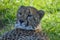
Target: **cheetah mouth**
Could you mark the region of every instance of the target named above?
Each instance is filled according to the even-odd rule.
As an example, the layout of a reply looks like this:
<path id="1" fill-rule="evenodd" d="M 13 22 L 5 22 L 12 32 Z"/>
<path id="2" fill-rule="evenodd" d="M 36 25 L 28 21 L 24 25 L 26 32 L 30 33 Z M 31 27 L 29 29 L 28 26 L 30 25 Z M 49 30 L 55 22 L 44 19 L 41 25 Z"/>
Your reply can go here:
<path id="1" fill-rule="evenodd" d="M 27 30 L 33 30 L 32 26 L 28 26 L 24 25 L 24 21 L 20 20 L 15 24 L 15 28 L 19 28 Z"/>
<path id="2" fill-rule="evenodd" d="M 31 26 L 26 26 L 24 23 L 24 21 L 20 21 L 22 20 L 19 21 L 16 23 L 14 28 L 18 28 L 28 30 L 35 30 L 39 28 L 34 28 Z M 21 22 L 21 23 L 20 24 L 20 22 Z"/>

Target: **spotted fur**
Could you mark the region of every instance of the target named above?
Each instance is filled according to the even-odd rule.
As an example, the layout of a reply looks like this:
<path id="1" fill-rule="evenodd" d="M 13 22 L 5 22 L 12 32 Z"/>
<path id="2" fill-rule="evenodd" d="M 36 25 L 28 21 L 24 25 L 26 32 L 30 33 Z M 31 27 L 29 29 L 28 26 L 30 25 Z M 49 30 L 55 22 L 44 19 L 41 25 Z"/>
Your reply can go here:
<path id="1" fill-rule="evenodd" d="M 41 26 L 40 22 L 42 18 L 44 15 L 44 11 L 41 10 L 39 11 L 33 7 L 28 6 L 30 7 L 26 6 L 21 6 L 18 11 L 17 14 L 17 20 L 15 25 L 15 29 L 12 30 L 3 35 L 0 39 L 1 40 L 49 40 L 45 33 L 43 33 L 42 29 L 41 31 L 41 27 L 40 24 Z"/>

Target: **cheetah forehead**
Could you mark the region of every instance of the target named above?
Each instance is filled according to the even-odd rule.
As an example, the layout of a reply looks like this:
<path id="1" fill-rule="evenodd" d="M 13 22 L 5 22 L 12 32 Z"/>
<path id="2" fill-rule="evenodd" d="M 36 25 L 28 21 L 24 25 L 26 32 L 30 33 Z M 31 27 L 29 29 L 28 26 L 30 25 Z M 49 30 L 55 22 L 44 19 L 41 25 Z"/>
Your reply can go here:
<path id="1" fill-rule="evenodd" d="M 18 11 L 23 12 L 21 11 L 26 11 L 24 12 L 29 11 L 34 14 L 38 12 L 39 11 L 35 8 L 30 6 L 26 6 L 25 8 L 25 6 L 21 6 Z"/>

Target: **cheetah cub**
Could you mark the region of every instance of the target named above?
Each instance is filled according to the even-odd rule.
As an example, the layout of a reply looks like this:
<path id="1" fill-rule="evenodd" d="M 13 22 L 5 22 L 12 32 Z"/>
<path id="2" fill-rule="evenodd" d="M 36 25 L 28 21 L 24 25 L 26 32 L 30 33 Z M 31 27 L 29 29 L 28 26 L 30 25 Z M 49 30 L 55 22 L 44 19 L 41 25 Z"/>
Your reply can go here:
<path id="1" fill-rule="evenodd" d="M 16 27 L 12 30 L 8 32 L 1 37 L 1 40 L 49 40 L 45 33 L 43 33 L 41 29 L 40 22 L 42 18 L 44 15 L 44 11 L 41 10 L 39 11 L 33 7 L 27 6 L 22 6 L 18 9 L 17 14 L 17 20 L 15 26 Z"/>

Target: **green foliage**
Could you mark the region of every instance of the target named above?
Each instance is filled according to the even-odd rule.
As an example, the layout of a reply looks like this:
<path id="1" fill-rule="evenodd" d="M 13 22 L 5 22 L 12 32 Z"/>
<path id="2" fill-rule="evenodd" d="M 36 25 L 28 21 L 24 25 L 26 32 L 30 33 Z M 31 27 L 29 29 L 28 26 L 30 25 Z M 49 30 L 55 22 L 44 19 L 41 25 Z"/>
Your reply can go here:
<path id="1" fill-rule="evenodd" d="M 42 20 L 42 25 L 43 31 L 47 33 L 50 39 L 51 40 L 60 40 L 60 0 L 0 0 L 0 20 L 2 20 L 2 22 L 6 25 L 8 26 L 6 28 L 1 30 L 0 34 L 4 34 L 3 33 L 12 29 L 13 29 L 14 24 L 13 23 L 15 22 L 16 18 L 16 14 L 18 9 L 21 5 L 28 6 L 32 6 L 38 9 L 39 11 L 41 9 L 45 11 L 46 14 L 45 15 L 43 19 Z"/>

